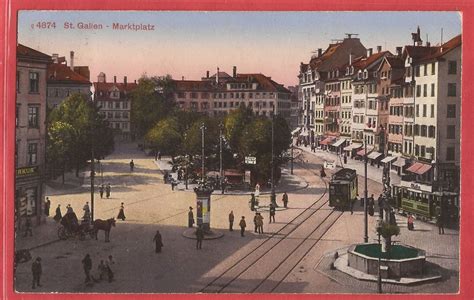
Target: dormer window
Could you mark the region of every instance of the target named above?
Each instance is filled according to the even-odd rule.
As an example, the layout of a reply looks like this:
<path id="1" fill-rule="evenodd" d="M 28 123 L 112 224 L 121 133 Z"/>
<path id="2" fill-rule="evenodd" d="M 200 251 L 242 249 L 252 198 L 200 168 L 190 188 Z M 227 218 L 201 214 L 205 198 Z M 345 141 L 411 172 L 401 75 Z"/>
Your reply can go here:
<path id="1" fill-rule="evenodd" d="M 354 68 L 355 67 L 351 66 L 351 70 L 350 73 L 351 75 L 354 74 Z"/>
<path id="2" fill-rule="evenodd" d="M 359 71 L 357 77 L 358 79 L 362 79 L 362 71 Z"/>
<path id="3" fill-rule="evenodd" d="M 345 75 L 349 75 L 350 73 L 350 68 L 348 67 L 347 66 Z"/>
<path id="4" fill-rule="evenodd" d="M 373 74 L 374 77 L 377 77 L 377 71 L 374 71 Z"/>
<path id="5" fill-rule="evenodd" d="M 368 77 L 368 71 L 366 70 L 364 70 L 363 77 L 365 79 L 369 78 Z"/>

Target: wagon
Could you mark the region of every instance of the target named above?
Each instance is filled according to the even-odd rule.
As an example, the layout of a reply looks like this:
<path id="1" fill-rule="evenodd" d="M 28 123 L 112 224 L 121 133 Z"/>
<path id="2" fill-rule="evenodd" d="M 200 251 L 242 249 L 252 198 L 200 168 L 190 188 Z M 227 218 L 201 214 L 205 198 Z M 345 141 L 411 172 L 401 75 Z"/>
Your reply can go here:
<path id="1" fill-rule="evenodd" d="M 83 222 L 79 224 L 77 217 L 75 213 L 67 213 L 61 220 L 61 226 L 59 227 L 57 232 L 59 239 L 64 240 L 76 237 L 83 241 L 88 233 L 92 239 L 95 237 L 95 233 L 92 226 L 91 227 L 89 223 Z"/>

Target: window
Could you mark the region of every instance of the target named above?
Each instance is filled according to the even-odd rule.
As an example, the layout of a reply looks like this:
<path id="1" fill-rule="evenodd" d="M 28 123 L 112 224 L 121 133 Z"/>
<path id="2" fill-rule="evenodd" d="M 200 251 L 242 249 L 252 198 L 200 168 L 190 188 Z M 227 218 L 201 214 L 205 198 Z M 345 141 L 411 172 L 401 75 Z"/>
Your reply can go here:
<path id="1" fill-rule="evenodd" d="M 177 97 L 180 98 L 185 98 L 185 93 L 183 92 L 178 92 Z"/>
<path id="2" fill-rule="evenodd" d="M 433 138 L 435 138 L 436 134 L 435 133 L 436 129 L 435 131 L 435 126 L 429 126 L 428 133 L 428 137 Z"/>
<path id="3" fill-rule="evenodd" d="M 110 118 L 108 119 L 113 118 L 113 113 L 112 112 L 108 112 L 107 115 L 107 117 Z"/>
<path id="4" fill-rule="evenodd" d="M 436 69 L 435 68 L 436 64 L 434 61 L 431 65 L 431 74 L 434 75 L 435 75 Z"/>
<path id="5" fill-rule="evenodd" d="M 29 73 L 30 83 L 30 93 L 39 93 L 39 73 L 35 72 L 31 72 Z"/>
<path id="6" fill-rule="evenodd" d="M 433 104 L 431 104 L 431 111 L 430 109 L 431 114 L 430 117 L 433 118 L 434 118 L 435 110 L 435 105 Z"/>
<path id="7" fill-rule="evenodd" d="M 18 70 L 16 73 L 16 92 L 19 93 L 20 93 L 20 73 Z"/>
<path id="8" fill-rule="evenodd" d="M 115 127 L 116 129 L 120 129 L 120 123 L 115 123 Z"/>
<path id="9" fill-rule="evenodd" d="M 108 102 L 108 108 L 111 108 L 109 109 L 113 108 L 113 103 L 112 102 Z"/>
<path id="10" fill-rule="evenodd" d="M 416 105 L 416 117 L 419 117 L 419 105 Z"/>
<path id="11" fill-rule="evenodd" d="M 423 104 L 423 117 L 426 117 L 427 115 L 427 105 L 425 104 Z"/>
<path id="12" fill-rule="evenodd" d="M 431 85 L 431 97 L 434 97 L 435 95 L 435 85 L 433 82 Z"/>
<path id="13" fill-rule="evenodd" d="M 28 106 L 28 127 L 31 128 L 39 128 L 39 106 Z"/>
<path id="14" fill-rule="evenodd" d="M 447 107 L 447 118 L 456 118 L 456 105 L 454 104 L 448 104 Z"/>
<path id="15" fill-rule="evenodd" d="M 416 88 L 416 97 L 420 97 L 421 95 L 421 85 L 417 85 Z"/>
<path id="16" fill-rule="evenodd" d="M 120 102 L 116 101 L 115 104 L 115 108 L 118 109 L 120 108 Z"/>
<path id="17" fill-rule="evenodd" d="M 122 115 L 124 119 L 128 119 L 128 112 L 123 112 L 123 115 Z"/>
<path id="18" fill-rule="evenodd" d="M 447 128 L 447 139 L 454 139 L 455 137 L 455 125 L 448 125 Z"/>
<path id="19" fill-rule="evenodd" d="M 415 75 L 416 77 L 420 77 L 420 66 L 419 65 L 415 67 Z"/>
<path id="20" fill-rule="evenodd" d="M 451 161 L 455 160 L 455 148 L 453 147 L 447 147 L 446 150 L 446 159 L 447 161 Z"/>
<path id="21" fill-rule="evenodd" d="M 29 143 L 28 146 L 28 163 L 29 165 L 33 165 L 37 164 L 37 143 Z"/>
<path id="22" fill-rule="evenodd" d="M 124 101 L 122 106 L 124 110 L 125 109 L 128 109 L 128 102 L 126 101 Z"/>
<path id="23" fill-rule="evenodd" d="M 448 61 L 448 74 L 457 74 L 457 62 L 455 61 Z"/>
<path id="24" fill-rule="evenodd" d="M 124 122 L 123 124 L 122 122 L 122 129 L 128 129 L 128 123 Z"/>
<path id="25" fill-rule="evenodd" d="M 424 84 L 423 87 L 423 97 L 427 97 L 427 84 Z"/>
<path id="26" fill-rule="evenodd" d="M 420 132 L 420 136 L 426 137 L 427 135 L 427 126 L 425 125 L 421 125 L 420 128 L 421 128 Z"/>
<path id="27" fill-rule="evenodd" d="M 446 96 L 456 96 L 456 83 L 448 83 L 448 95 Z"/>
<path id="28" fill-rule="evenodd" d="M 420 155 L 423 157 L 425 157 L 426 153 L 426 146 L 423 145 L 419 148 L 421 148 L 420 151 L 421 149 L 420 153 L 421 151 Z"/>
<path id="29" fill-rule="evenodd" d="M 426 63 L 424 66 L 424 76 L 425 76 L 429 75 L 427 74 L 428 72 L 427 73 L 428 67 L 428 66 Z"/>
<path id="30" fill-rule="evenodd" d="M 121 119 L 121 113 L 119 112 L 115 112 L 115 118 L 119 119 L 120 117 Z"/>

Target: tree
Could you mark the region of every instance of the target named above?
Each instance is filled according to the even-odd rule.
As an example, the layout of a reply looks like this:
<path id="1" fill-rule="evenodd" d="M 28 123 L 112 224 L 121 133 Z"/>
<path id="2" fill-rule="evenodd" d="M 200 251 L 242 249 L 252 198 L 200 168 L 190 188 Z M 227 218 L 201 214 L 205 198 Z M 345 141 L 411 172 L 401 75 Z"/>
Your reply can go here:
<path id="1" fill-rule="evenodd" d="M 95 158 L 101 158 L 112 152 L 114 145 L 112 131 L 109 127 L 103 116 L 99 115 L 99 110 L 92 101 L 87 100 L 84 95 L 76 93 L 70 96 L 52 111 L 48 119 L 48 133 L 48 150 L 52 153 L 46 156 L 49 158 L 48 164 L 55 164 L 55 161 L 60 161 L 67 158 L 67 164 L 63 164 L 65 171 L 75 167 L 77 177 L 81 167 L 85 166 L 86 162 L 91 159 L 91 151 L 94 146 Z M 62 156 L 51 156 L 56 153 L 60 155 L 67 150 L 67 154 Z"/>
<path id="2" fill-rule="evenodd" d="M 138 86 L 131 93 L 132 104 L 131 109 L 131 121 L 134 134 L 140 138 L 144 137 L 147 133 L 157 122 L 166 117 L 174 110 L 175 103 L 173 94 L 175 89 L 175 85 L 170 75 L 160 77 L 151 77 L 144 76 L 139 79 Z"/>
<path id="3" fill-rule="evenodd" d="M 64 175 L 65 171 L 71 168 L 70 162 L 72 161 L 70 155 L 72 151 L 73 141 L 75 134 L 74 129 L 71 124 L 60 121 L 56 121 L 51 124 L 48 129 L 48 142 L 47 146 L 46 159 L 49 163 L 49 165 L 51 174 L 55 179 L 56 175 L 55 170 L 60 169 L 62 174 L 62 181 L 64 185 Z"/>
<path id="4" fill-rule="evenodd" d="M 160 121 L 148 131 L 145 137 L 145 140 L 150 147 L 156 152 L 160 151 L 171 155 L 175 155 L 178 151 L 182 142 L 181 134 L 178 131 L 178 123 L 174 117 L 170 117 Z"/>
<path id="5" fill-rule="evenodd" d="M 226 117 L 224 121 L 225 129 L 225 136 L 228 143 L 231 148 L 237 150 L 240 146 L 240 140 L 243 133 L 244 128 L 254 119 L 252 111 L 249 107 L 240 106 L 239 108 L 230 112 Z"/>

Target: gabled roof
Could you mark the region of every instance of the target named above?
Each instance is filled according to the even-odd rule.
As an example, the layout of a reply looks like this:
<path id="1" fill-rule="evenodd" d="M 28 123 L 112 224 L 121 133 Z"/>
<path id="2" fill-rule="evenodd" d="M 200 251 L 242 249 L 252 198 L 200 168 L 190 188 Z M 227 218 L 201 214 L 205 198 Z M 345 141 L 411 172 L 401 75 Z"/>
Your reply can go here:
<path id="1" fill-rule="evenodd" d="M 23 58 L 36 60 L 45 61 L 51 61 L 51 56 L 48 55 L 21 44 L 17 44 L 17 57 L 19 58 Z"/>
<path id="2" fill-rule="evenodd" d="M 353 63 L 355 69 L 357 70 L 361 70 L 375 67 L 371 64 L 374 64 L 378 60 L 382 58 L 387 55 L 391 55 L 392 54 L 388 51 L 383 51 L 374 54 L 366 58 L 363 58 Z"/>
<path id="3" fill-rule="evenodd" d="M 206 80 L 202 81 L 196 80 L 175 80 L 176 87 L 177 91 L 187 91 L 194 90 L 198 91 L 205 90 L 209 90 L 213 88 L 212 81 Z"/>
<path id="4" fill-rule="evenodd" d="M 61 83 L 59 82 L 66 83 L 91 84 L 91 82 L 85 77 L 71 70 L 67 65 L 63 64 L 52 63 L 48 65 L 48 74 L 47 72 L 48 83 Z"/>
<path id="5" fill-rule="evenodd" d="M 462 42 L 461 34 L 443 44 L 439 47 L 434 47 L 436 50 L 432 52 L 428 55 L 424 57 L 422 57 L 417 61 L 415 62 L 423 62 L 441 58 L 441 57 L 445 55 L 452 50 L 460 46 L 461 46 Z"/>
<path id="6" fill-rule="evenodd" d="M 117 88 L 120 92 L 122 94 L 126 94 L 130 92 L 136 88 L 138 84 L 134 83 L 129 83 L 125 84 L 125 83 L 94 82 L 93 84 L 94 86 L 95 92 L 97 99 L 109 99 L 109 93 L 107 93 L 113 89 L 113 88 Z M 103 96 L 100 96 L 99 92 L 103 92 Z"/>
<path id="7" fill-rule="evenodd" d="M 404 62 L 401 57 L 395 56 L 386 56 L 385 59 L 392 69 L 393 68 L 404 68 Z"/>

